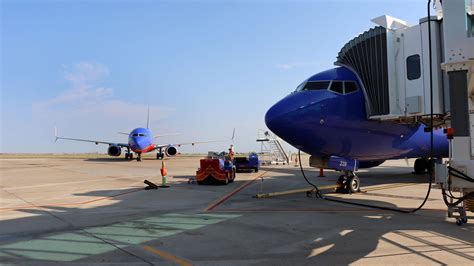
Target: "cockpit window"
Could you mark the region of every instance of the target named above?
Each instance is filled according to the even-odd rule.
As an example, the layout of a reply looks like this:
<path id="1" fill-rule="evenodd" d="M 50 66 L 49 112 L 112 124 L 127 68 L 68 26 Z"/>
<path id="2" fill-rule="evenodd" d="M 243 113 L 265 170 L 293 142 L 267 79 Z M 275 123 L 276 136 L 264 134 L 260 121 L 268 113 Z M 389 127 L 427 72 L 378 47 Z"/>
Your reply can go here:
<path id="1" fill-rule="evenodd" d="M 333 81 L 331 85 L 330 90 L 333 91 L 337 93 L 343 94 L 344 92 L 343 86 L 343 82 L 339 81 Z"/>
<path id="2" fill-rule="evenodd" d="M 142 133 L 135 133 L 131 136 L 136 137 L 140 136 L 141 137 L 146 136 L 146 134 Z"/>
<path id="3" fill-rule="evenodd" d="M 139 133 L 138 136 L 147 136 L 145 134 L 141 133 Z"/>
<path id="4" fill-rule="evenodd" d="M 327 90 L 328 86 L 329 88 L 330 81 L 315 81 L 311 82 L 307 82 L 304 87 L 303 90 L 307 91 L 322 90 Z"/>
<path id="5" fill-rule="evenodd" d="M 345 90 L 345 94 L 346 94 L 357 91 L 358 87 L 357 89 L 357 84 L 355 82 L 351 81 L 345 81 L 344 84 Z"/>
<path id="6" fill-rule="evenodd" d="M 306 83 L 306 81 L 303 82 L 297 87 L 295 91 L 301 91 L 304 87 L 304 86 Z"/>
<path id="7" fill-rule="evenodd" d="M 136 133 L 135 133 L 131 136 L 136 137 L 139 135 Z"/>

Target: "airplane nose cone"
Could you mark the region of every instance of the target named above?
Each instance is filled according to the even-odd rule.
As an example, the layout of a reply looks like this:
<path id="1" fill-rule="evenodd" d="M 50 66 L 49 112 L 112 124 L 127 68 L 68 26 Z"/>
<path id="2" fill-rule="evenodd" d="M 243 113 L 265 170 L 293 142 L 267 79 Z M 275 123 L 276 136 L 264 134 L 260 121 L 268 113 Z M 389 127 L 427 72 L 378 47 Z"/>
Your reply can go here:
<path id="1" fill-rule="evenodd" d="M 278 102 L 271 107 L 267 112 L 265 116 L 265 122 L 268 128 L 274 133 L 280 137 L 285 139 L 288 129 L 294 127 L 296 121 L 295 112 L 298 108 L 300 104 L 293 95 L 289 95 Z"/>
<path id="2" fill-rule="evenodd" d="M 324 96 L 319 94 L 293 93 L 284 98 L 272 106 L 267 112 L 265 116 L 265 123 L 270 130 L 279 137 L 295 147 L 302 148 L 303 140 L 307 139 L 310 135 L 314 140 L 318 139 L 316 133 L 319 129 L 319 123 L 322 113 L 323 106 L 321 102 Z"/>
<path id="3" fill-rule="evenodd" d="M 142 150 L 146 148 L 148 143 L 144 140 L 142 139 L 136 139 L 136 145 L 138 149 L 138 150 Z"/>
<path id="4" fill-rule="evenodd" d="M 283 114 L 285 114 L 285 111 L 282 105 L 278 103 L 274 105 L 267 111 L 267 112 L 265 116 L 265 123 L 269 129 L 273 132 L 278 135 L 279 129 L 281 125 L 281 122 Z"/>

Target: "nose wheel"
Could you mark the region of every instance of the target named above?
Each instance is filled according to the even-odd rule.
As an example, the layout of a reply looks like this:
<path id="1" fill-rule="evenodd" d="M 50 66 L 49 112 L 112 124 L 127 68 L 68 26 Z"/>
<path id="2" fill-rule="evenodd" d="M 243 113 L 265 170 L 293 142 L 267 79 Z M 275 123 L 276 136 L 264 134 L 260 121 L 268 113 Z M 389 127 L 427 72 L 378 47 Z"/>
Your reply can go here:
<path id="1" fill-rule="evenodd" d="M 136 158 L 137 162 L 142 161 L 141 154 L 142 153 L 138 153 L 137 156 L 137 160 Z"/>
<path id="2" fill-rule="evenodd" d="M 162 153 L 157 153 L 156 158 L 159 160 L 163 160 L 164 158 L 164 154 Z"/>
<path id="3" fill-rule="evenodd" d="M 355 193 L 360 192 L 360 179 L 352 172 L 346 172 L 338 178 L 338 180 L 336 184 L 336 192 L 341 193 Z"/>

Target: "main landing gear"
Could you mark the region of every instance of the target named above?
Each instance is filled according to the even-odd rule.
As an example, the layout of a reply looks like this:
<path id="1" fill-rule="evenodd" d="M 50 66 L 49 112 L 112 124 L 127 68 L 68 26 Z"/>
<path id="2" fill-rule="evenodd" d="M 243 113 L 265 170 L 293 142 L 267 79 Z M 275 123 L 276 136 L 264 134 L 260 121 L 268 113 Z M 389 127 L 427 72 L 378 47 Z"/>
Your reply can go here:
<path id="1" fill-rule="evenodd" d="M 354 172 L 350 171 L 344 171 L 344 174 L 339 177 L 337 182 L 336 185 L 336 192 L 341 193 L 355 193 L 360 192 L 360 181 L 358 177 L 356 176 Z"/>
<path id="2" fill-rule="evenodd" d="M 125 153 L 125 159 L 133 160 L 133 153 L 132 153 L 128 151 L 129 152 Z"/>

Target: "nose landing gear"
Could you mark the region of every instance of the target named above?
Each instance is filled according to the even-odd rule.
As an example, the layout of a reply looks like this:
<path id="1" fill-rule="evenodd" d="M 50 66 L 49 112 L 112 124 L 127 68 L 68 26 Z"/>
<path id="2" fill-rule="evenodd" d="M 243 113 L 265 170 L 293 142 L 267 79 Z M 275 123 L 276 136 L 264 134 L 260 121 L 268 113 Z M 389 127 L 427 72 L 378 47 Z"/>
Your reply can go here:
<path id="1" fill-rule="evenodd" d="M 142 161 L 141 154 L 142 153 L 137 153 L 137 160 L 136 158 L 137 162 Z"/>
<path id="2" fill-rule="evenodd" d="M 356 176 L 354 172 L 349 171 L 345 171 L 344 174 L 339 177 L 337 182 L 336 185 L 336 192 L 341 193 L 355 193 L 360 192 L 360 181 L 358 177 Z"/>
<path id="3" fill-rule="evenodd" d="M 160 152 L 161 153 L 157 153 L 156 158 L 159 160 L 163 160 L 164 158 L 164 154 Z"/>

